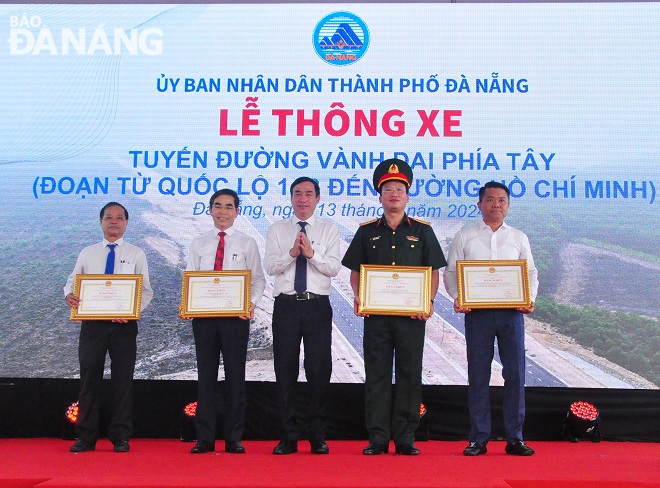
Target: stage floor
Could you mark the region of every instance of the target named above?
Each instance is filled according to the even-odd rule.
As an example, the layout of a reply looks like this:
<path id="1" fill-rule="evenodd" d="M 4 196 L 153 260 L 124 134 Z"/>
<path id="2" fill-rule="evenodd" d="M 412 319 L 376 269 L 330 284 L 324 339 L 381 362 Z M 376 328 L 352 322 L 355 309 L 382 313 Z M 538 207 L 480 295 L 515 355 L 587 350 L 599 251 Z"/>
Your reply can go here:
<path id="1" fill-rule="evenodd" d="M 245 441 L 246 455 L 224 454 L 224 442 L 218 440 L 215 453 L 192 455 L 188 453 L 193 444 L 175 440 L 133 439 L 130 453 L 114 453 L 108 439 L 100 439 L 94 452 L 72 454 L 68 450 L 72 442 L 55 439 L 0 439 L 0 487 L 24 488 L 31 487 L 239 487 L 250 488 L 285 487 L 298 488 L 325 487 L 368 488 L 401 487 L 410 488 L 443 487 L 555 488 L 578 487 L 585 488 L 660 487 L 660 444 L 620 442 L 529 442 L 537 454 L 527 458 L 504 455 L 504 442 L 494 440 L 488 444 L 488 454 L 471 459 L 461 454 L 466 442 L 429 441 L 416 443 L 422 454 L 415 457 L 395 455 L 365 456 L 361 453 L 366 441 L 329 441 L 330 455 L 311 455 L 308 442 L 300 441 L 298 453 L 285 456 L 272 456 L 275 441 Z"/>

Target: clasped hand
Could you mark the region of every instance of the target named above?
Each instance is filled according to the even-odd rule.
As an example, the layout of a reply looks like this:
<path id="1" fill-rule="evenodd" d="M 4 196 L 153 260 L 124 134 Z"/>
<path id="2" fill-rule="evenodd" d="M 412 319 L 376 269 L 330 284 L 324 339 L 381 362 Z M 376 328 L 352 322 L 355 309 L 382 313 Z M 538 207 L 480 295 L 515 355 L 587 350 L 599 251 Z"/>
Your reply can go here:
<path id="1" fill-rule="evenodd" d="M 296 258 L 302 253 L 305 258 L 310 259 L 313 257 L 314 253 L 311 242 L 306 234 L 302 232 L 299 232 L 293 245 L 289 252 L 291 257 Z"/>

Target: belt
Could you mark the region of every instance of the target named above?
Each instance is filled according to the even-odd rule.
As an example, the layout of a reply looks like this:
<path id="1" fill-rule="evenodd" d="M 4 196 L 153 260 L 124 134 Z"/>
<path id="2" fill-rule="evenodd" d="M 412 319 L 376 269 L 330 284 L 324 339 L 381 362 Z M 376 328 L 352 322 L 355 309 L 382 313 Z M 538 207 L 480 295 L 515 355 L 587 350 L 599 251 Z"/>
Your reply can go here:
<path id="1" fill-rule="evenodd" d="M 286 294 L 281 294 L 276 297 L 279 298 L 290 300 L 304 301 L 311 300 L 319 298 L 327 297 L 327 295 L 323 295 L 317 294 L 310 292 L 304 292 L 306 293 L 288 295 Z"/>

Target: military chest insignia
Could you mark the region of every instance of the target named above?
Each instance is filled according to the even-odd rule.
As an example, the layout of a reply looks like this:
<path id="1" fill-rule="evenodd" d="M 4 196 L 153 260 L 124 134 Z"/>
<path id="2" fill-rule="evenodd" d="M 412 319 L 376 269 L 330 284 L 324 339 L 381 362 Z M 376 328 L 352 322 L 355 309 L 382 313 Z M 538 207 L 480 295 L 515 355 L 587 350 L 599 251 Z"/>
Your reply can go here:
<path id="1" fill-rule="evenodd" d="M 411 235 L 407 235 L 409 236 L 406 236 L 407 240 L 415 242 L 418 242 L 419 240 L 419 238 L 415 236 Z"/>
<path id="2" fill-rule="evenodd" d="M 381 236 L 373 236 L 375 237 L 371 237 L 370 240 L 371 241 L 375 241 L 379 239 L 380 239 Z"/>

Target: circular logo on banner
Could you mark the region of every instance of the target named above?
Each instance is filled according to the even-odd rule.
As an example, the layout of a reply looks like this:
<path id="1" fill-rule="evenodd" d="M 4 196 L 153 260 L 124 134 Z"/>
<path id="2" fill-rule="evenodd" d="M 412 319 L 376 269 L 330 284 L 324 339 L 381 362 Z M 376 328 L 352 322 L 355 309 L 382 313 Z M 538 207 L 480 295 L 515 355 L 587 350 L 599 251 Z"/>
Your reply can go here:
<path id="1" fill-rule="evenodd" d="M 369 44 L 369 32 L 365 23 L 357 16 L 349 12 L 335 12 L 324 17 L 316 26 L 313 36 L 313 44 L 318 55 L 327 63 L 338 66 L 343 66 L 352 64 L 359 60 L 367 51 Z"/>

